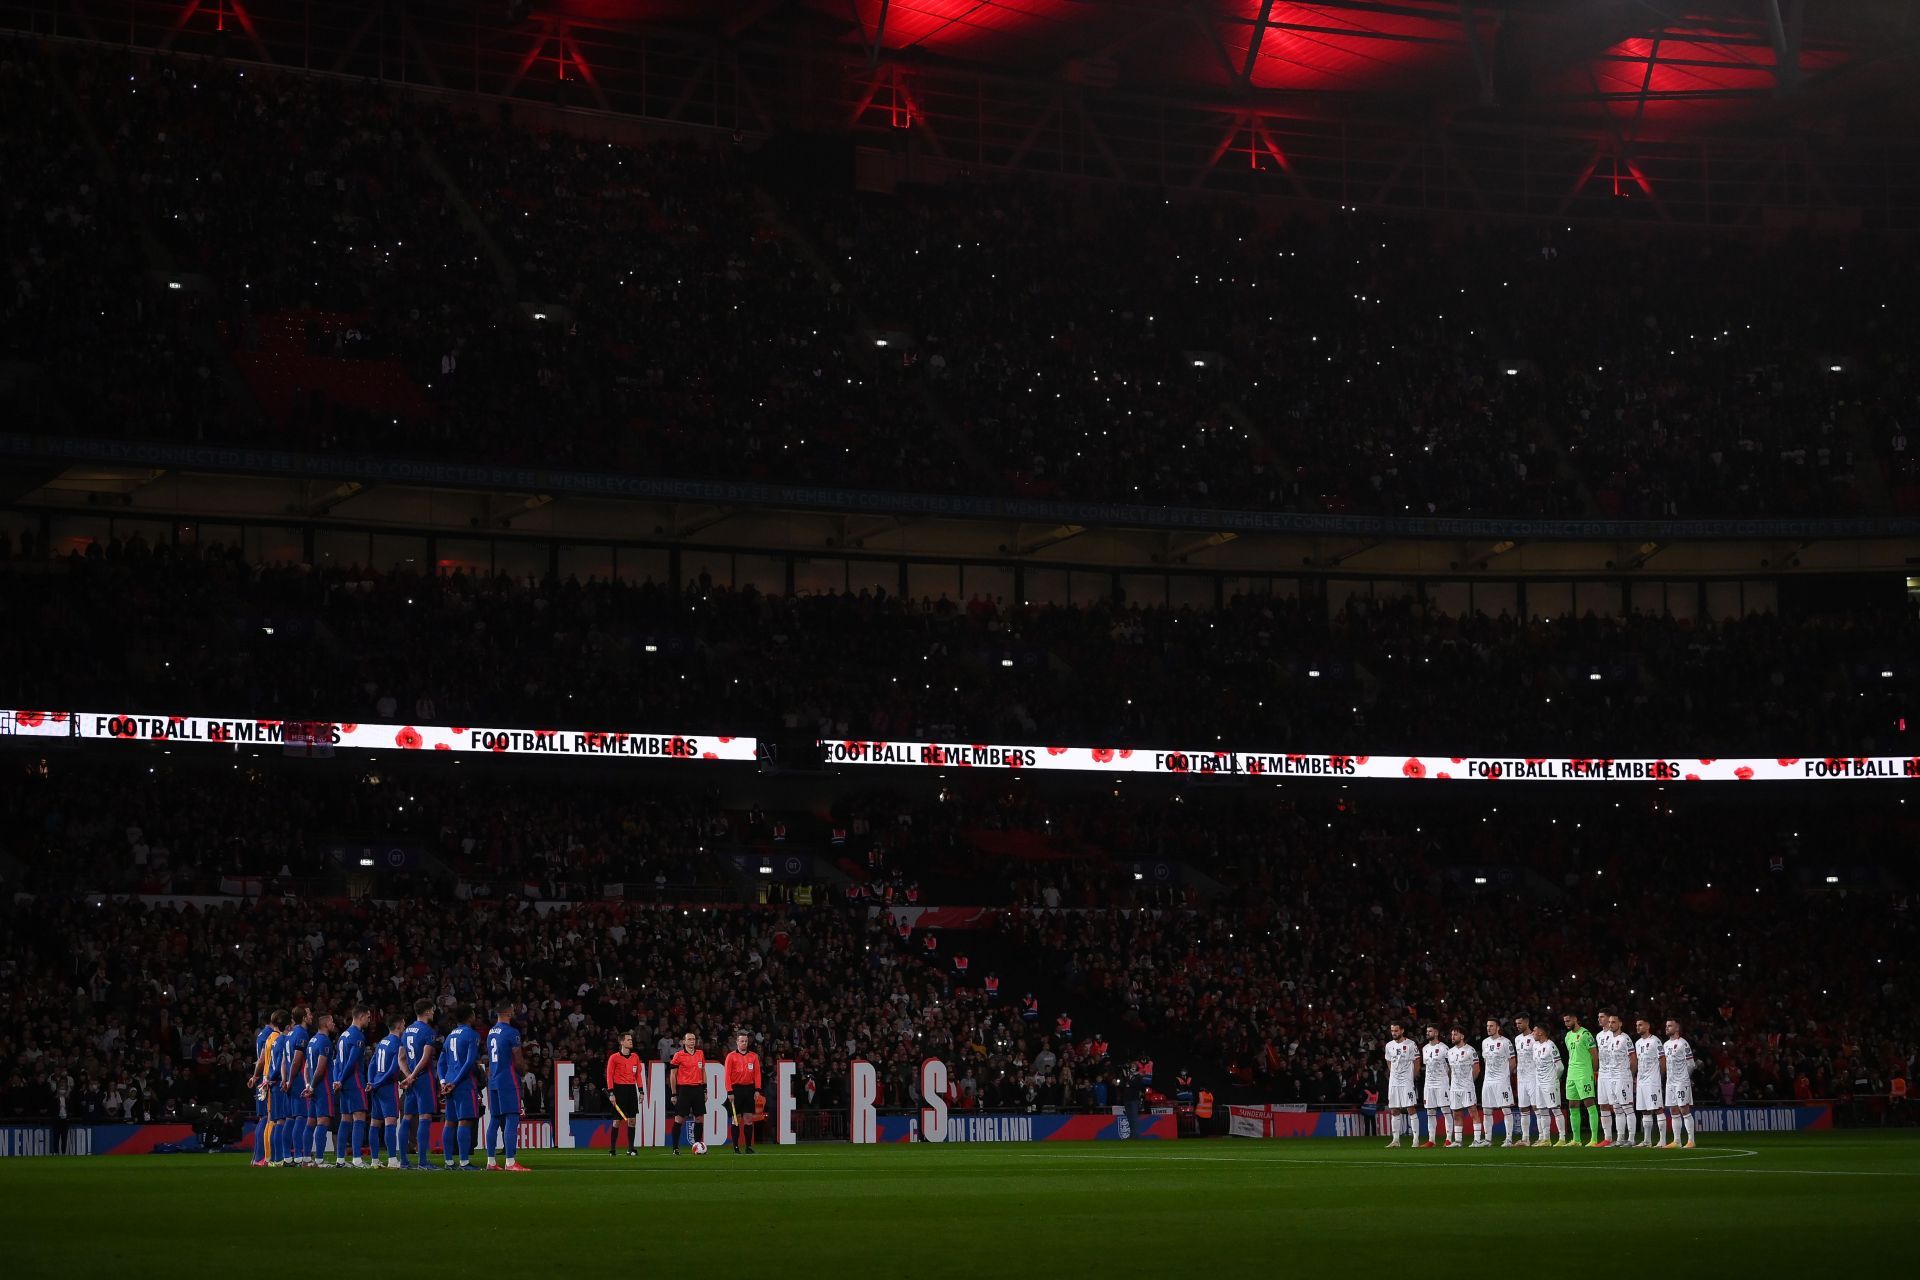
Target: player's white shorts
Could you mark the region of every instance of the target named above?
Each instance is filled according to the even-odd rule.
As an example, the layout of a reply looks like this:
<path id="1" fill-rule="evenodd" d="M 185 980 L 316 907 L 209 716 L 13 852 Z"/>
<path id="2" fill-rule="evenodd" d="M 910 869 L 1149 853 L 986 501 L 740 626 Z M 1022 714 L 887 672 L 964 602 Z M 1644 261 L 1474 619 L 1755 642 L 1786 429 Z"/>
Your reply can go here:
<path id="1" fill-rule="evenodd" d="M 1675 1107 L 1689 1107 L 1693 1105 L 1693 1093 L 1690 1080 L 1670 1078 L 1666 1083 L 1665 1092 L 1665 1105 L 1670 1108 Z"/>
<path id="2" fill-rule="evenodd" d="M 1658 1077 L 1640 1079 L 1637 1083 L 1635 1093 L 1635 1110 L 1642 1112 L 1655 1112 L 1661 1110 L 1663 1105 L 1662 1084 Z"/>
<path id="3" fill-rule="evenodd" d="M 1514 1098 L 1511 1081 L 1503 1077 L 1498 1079 L 1490 1078 L 1483 1081 L 1481 1089 L 1481 1104 L 1483 1109 L 1506 1108 L 1514 1106 Z"/>
<path id="4" fill-rule="evenodd" d="M 1537 1083 L 1535 1087 L 1535 1100 L 1534 1105 L 1537 1109 L 1554 1110 L 1562 1107 L 1561 1087 L 1557 1080 L 1554 1084 Z"/>
<path id="5" fill-rule="evenodd" d="M 1437 1085 L 1429 1083 L 1424 1090 L 1424 1106 L 1429 1109 L 1447 1109 L 1449 1105 L 1449 1087 L 1443 1084 Z"/>
<path id="6" fill-rule="evenodd" d="M 1386 1107 L 1390 1110 L 1401 1110 L 1417 1107 L 1416 1091 L 1411 1083 L 1401 1084 L 1390 1083 L 1387 1090 Z"/>
<path id="7" fill-rule="evenodd" d="M 1476 1105 L 1475 1090 L 1471 1084 L 1449 1086 L 1449 1105 L 1452 1110 L 1471 1110 Z"/>
<path id="8" fill-rule="evenodd" d="M 1517 1091 L 1517 1105 L 1524 1109 L 1530 1109 L 1538 1106 L 1536 1081 L 1530 1077 L 1523 1074 L 1519 1079 Z"/>
<path id="9" fill-rule="evenodd" d="M 1629 1078 L 1623 1074 L 1618 1075 L 1604 1075 L 1599 1079 L 1597 1101 L 1599 1105 L 1622 1109 L 1632 1107 L 1632 1090 Z"/>

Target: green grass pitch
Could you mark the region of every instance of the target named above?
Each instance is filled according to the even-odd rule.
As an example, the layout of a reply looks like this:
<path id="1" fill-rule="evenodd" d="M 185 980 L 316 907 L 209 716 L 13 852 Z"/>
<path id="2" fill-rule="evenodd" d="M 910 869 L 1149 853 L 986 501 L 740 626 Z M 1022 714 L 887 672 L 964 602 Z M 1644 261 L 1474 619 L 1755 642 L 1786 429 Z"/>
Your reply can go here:
<path id="1" fill-rule="evenodd" d="M 1374 1140 L 763 1148 L 751 1159 L 719 1149 L 703 1157 L 526 1152 L 532 1175 L 254 1170 L 237 1157 L 34 1158 L 0 1161 L 0 1211 L 12 1227 L 4 1254 L 8 1275 L 248 1276 L 292 1266 L 331 1274 L 486 1268 L 491 1276 L 738 1271 L 781 1277 L 1209 1276 L 1258 1276 L 1405 1260 L 1505 1268 L 1534 1246 L 1540 1267 L 1644 1262 L 1713 1275 L 1779 1274 L 1779 1268 L 1904 1261 L 1920 1211 L 1920 1132 L 1714 1136 L 1697 1150 L 1396 1150 Z"/>

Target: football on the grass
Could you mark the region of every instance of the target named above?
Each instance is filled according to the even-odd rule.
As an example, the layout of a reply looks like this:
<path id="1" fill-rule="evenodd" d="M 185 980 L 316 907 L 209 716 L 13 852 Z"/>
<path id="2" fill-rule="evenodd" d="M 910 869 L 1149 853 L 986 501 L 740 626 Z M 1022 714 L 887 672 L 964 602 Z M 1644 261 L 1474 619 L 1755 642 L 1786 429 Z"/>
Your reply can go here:
<path id="1" fill-rule="evenodd" d="M 692 1152 L 696 1155 L 704 1155 L 707 1151 L 707 1145 L 702 1141 L 695 1141 L 692 1146 Z"/>

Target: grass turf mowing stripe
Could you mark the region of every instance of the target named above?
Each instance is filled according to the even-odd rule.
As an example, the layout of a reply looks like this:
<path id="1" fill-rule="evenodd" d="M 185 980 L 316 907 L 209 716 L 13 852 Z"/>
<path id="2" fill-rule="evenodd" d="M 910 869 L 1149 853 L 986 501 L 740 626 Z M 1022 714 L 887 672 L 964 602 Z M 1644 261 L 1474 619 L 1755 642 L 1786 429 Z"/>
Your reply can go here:
<path id="1" fill-rule="evenodd" d="M 1726 1135 L 1728 1145 L 1681 1151 L 1496 1149 L 1389 1151 L 1372 1141 L 1150 1143 L 763 1148 L 759 1155 L 607 1157 L 604 1152 L 524 1151 L 533 1175 L 254 1170 L 231 1156 L 0 1160 L 11 1275 L 212 1275 L 309 1254 L 321 1265 L 389 1268 L 397 1262 L 601 1274 L 638 1268 L 771 1268 L 786 1277 L 991 1277 L 1016 1268 L 1066 1276 L 1271 1276 L 1282 1266 L 1322 1269 L 1446 1255 L 1469 1258 L 1531 1239 L 1555 1247 L 1572 1231 L 1597 1262 L 1614 1250 L 1712 1274 L 1901 1257 L 1920 1167 L 1920 1134 Z"/>

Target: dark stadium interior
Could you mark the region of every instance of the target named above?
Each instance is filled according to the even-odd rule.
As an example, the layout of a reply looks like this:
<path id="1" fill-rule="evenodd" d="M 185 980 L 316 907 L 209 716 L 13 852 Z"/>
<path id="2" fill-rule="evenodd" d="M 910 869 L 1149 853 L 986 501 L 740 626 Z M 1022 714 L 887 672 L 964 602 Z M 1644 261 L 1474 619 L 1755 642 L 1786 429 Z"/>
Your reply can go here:
<path id="1" fill-rule="evenodd" d="M 1694 4 L 995 0 L 561 0 L 0 3 L 0 1123 L 185 1122 L 236 1141 L 256 1113 L 259 1024 L 273 1008 L 513 1006 L 525 1047 L 527 1114 L 555 1114 L 554 1067 L 578 1062 L 578 1112 L 612 1112 L 595 1066 L 627 1030 L 647 1060 L 669 1059 L 682 1031 L 799 1064 L 803 1139 L 849 1137 L 849 1062 L 875 1065 L 882 1109 L 921 1115 L 923 1061 L 950 1062 L 956 1113 L 1106 1115 L 1173 1106 L 1183 1135 L 1222 1135 L 1235 1102 L 1380 1116 L 1388 1021 L 1445 1026 L 1607 1007 L 1688 1028 L 1703 1105 L 1831 1103 L 1836 1126 L 1909 1127 L 1920 1015 L 1920 460 L 1909 437 L 1920 415 L 1920 18 L 1892 1 Z M 1885 780 L 1414 781 L 835 763 L 832 745 L 888 743 L 1360 755 L 1888 764 Z M 422 749 L 413 725 L 738 736 L 741 759 L 606 759 Z M 102 741 L 78 713 L 256 720 L 275 742 Z M 393 751 L 278 745 L 282 725 L 404 727 Z"/>

